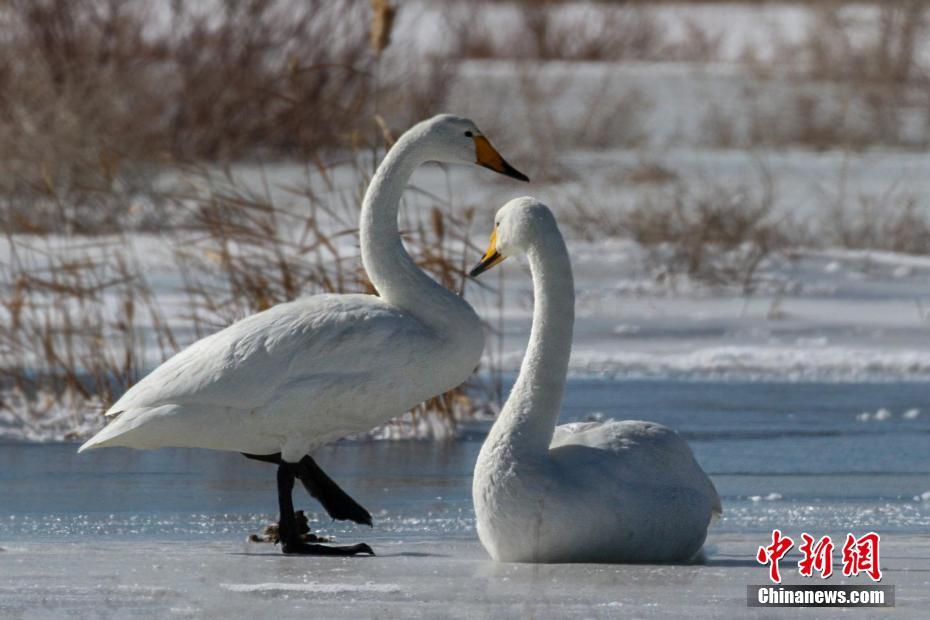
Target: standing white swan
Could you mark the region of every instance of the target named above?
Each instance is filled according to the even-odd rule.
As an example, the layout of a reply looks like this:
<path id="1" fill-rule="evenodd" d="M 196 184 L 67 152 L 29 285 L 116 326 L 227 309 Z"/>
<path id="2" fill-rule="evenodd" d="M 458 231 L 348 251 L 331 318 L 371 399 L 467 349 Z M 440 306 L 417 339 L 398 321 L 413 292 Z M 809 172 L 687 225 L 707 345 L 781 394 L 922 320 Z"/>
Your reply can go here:
<path id="1" fill-rule="evenodd" d="M 79 451 L 108 446 L 126 446 L 135 448 L 194 447 L 243 452 L 252 458 L 278 464 L 279 531 L 284 553 L 343 555 L 372 551 L 365 545 L 330 547 L 302 543 L 297 532 L 291 495 L 296 476 L 333 518 L 371 524 L 370 514 L 347 495 L 318 467 L 308 453 L 322 444 L 349 434 L 367 431 L 431 397 L 461 384 L 477 367 L 483 348 L 483 325 L 469 304 L 437 283 L 417 267 L 404 248 L 398 230 L 398 205 L 410 175 L 423 162 L 476 163 L 515 178 L 529 180 L 505 162 L 471 120 L 443 114 L 415 125 L 396 142 L 378 168 L 364 198 L 360 220 L 361 255 L 368 276 L 380 295 L 338 294 L 318 295 L 279 305 L 246 318 L 193 344 L 161 365 L 123 395 L 105 414 L 114 420 L 81 447 Z"/>
<path id="2" fill-rule="evenodd" d="M 560 412 L 572 341 L 574 314 L 573 276 L 567 249 L 549 208 L 530 197 L 513 200 L 498 211 L 488 251 L 470 275 L 476 276 L 511 255 L 527 255 L 534 283 L 535 304 L 529 344 L 516 382 L 510 396 L 481 449 L 474 474 L 473 493 L 479 538 L 494 560 L 520 562 L 656 562 L 689 560 L 701 550 L 712 515 L 721 511 L 719 498 L 711 481 L 696 462 L 687 444 L 674 431 L 655 423 L 635 421 L 555 425 Z"/>

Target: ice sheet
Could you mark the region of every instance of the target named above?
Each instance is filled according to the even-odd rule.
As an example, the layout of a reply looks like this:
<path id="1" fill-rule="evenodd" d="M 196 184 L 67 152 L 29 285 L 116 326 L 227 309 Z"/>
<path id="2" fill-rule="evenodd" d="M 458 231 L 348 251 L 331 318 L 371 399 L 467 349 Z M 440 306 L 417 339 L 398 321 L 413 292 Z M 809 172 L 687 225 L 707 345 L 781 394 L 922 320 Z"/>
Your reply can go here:
<path id="1" fill-rule="evenodd" d="M 0 554 L 0 616 L 42 619 L 68 617 L 216 618 L 271 617 L 282 619 L 398 617 L 409 618 L 550 618 L 573 617 L 612 618 L 670 618 L 794 617 L 797 611 L 747 609 L 746 585 L 766 583 L 766 570 L 752 559 L 761 538 L 745 536 L 710 536 L 706 563 L 689 566 L 615 565 L 534 565 L 494 564 L 476 541 L 433 541 L 377 544 L 378 557 L 343 559 L 281 556 L 268 545 L 198 542 L 186 544 L 151 540 L 137 543 L 101 540 L 71 543 L 34 543 L 4 542 Z M 923 618 L 930 601 L 930 541 L 921 535 L 883 538 L 883 584 L 896 586 L 896 618 Z M 791 554 L 782 566 L 785 583 L 808 583 L 788 567 L 798 558 Z M 808 610 L 804 617 L 822 618 L 839 616 L 837 610 Z M 870 583 L 868 579 L 832 577 L 830 583 Z"/>

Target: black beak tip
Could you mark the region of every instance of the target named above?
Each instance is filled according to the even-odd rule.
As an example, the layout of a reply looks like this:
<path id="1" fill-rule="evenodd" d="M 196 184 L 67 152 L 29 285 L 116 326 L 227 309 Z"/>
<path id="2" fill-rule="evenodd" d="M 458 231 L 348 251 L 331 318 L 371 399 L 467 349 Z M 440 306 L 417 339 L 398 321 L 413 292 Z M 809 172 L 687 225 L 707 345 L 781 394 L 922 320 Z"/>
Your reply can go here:
<path id="1" fill-rule="evenodd" d="M 526 175 L 512 167 L 508 162 L 504 161 L 502 163 L 502 170 L 497 170 L 499 169 L 483 163 L 479 164 L 484 167 L 509 177 L 525 182 L 529 182 L 531 180 Z"/>
<path id="2" fill-rule="evenodd" d="M 528 182 L 530 181 L 529 177 L 522 173 L 517 170 L 505 162 L 505 174 L 513 178 L 524 182 Z"/>
<path id="3" fill-rule="evenodd" d="M 483 266 L 484 265 L 480 264 L 476 266 L 468 273 L 469 277 L 475 278 L 483 272 Z"/>

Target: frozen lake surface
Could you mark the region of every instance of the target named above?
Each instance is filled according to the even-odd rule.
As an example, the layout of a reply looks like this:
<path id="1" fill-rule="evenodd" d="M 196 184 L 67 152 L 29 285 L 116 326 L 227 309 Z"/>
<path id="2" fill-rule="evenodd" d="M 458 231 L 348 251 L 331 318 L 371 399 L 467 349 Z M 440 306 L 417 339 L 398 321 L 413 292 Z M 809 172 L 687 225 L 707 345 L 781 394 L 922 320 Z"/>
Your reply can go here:
<path id="1" fill-rule="evenodd" d="M 375 516 L 374 529 L 327 521 L 314 501 L 297 489 L 296 504 L 312 513 L 313 527 L 344 542 L 368 541 L 380 555 L 375 559 L 282 558 L 271 545 L 245 543 L 245 538 L 274 517 L 274 467 L 248 461 L 239 455 L 191 450 L 132 451 L 113 448 L 76 456 L 76 444 L 4 443 L 0 449 L 0 616 L 56 617 L 64 614 L 170 616 L 266 615 L 273 605 L 275 617 L 462 616 L 586 615 L 591 617 L 692 615 L 687 606 L 700 605 L 705 616 L 745 614 L 745 585 L 764 582 L 767 573 L 752 558 L 776 526 L 797 539 L 802 531 L 837 538 L 873 530 L 883 535 L 884 583 L 898 585 L 898 612 L 913 613 L 927 604 L 930 581 L 930 389 L 922 383 L 801 383 L 575 379 L 570 382 L 563 422 L 589 417 L 648 418 L 681 431 L 722 494 L 724 517 L 709 532 L 706 563 L 694 566 L 552 566 L 493 565 L 476 540 L 470 494 L 471 470 L 486 428 L 476 425 L 455 442 L 346 442 L 326 447 L 317 455 L 320 464 Z"/>
<path id="2" fill-rule="evenodd" d="M 710 557 L 704 564 L 690 566 L 493 564 L 477 542 L 453 539 L 380 543 L 378 557 L 347 559 L 284 557 L 265 546 L 207 540 L 186 543 L 170 540 L 110 541 L 102 538 L 66 543 L 17 543 L 7 547 L 0 562 L 0 616 L 35 618 L 338 618 L 543 618 L 798 617 L 798 610 L 749 609 L 746 605 L 746 584 L 764 584 L 765 569 L 746 558 L 754 554 L 759 539 L 742 535 L 712 535 Z M 930 599 L 930 556 L 927 537 L 895 536 L 882 539 L 884 583 L 896 585 L 896 618 L 925 618 Z M 843 614 L 843 610 L 805 609 L 804 618 L 869 617 L 868 610 Z M 803 583 L 796 573 L 786 571 L 788 561 L 797 562 L 797 555 L 789 555 L 782 568 L 785 583 Z M 830 583 L 862 583 L 862 579 L 833 578 Z"/>

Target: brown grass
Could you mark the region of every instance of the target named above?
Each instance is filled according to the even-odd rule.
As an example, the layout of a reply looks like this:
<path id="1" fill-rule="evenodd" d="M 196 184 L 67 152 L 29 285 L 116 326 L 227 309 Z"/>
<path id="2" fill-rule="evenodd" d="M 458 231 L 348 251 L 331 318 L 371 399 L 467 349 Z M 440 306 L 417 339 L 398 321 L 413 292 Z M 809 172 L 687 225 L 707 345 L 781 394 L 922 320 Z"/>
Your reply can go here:
<path id="1" fill-rule="evenodd" d="M 78 141 L 69 147 L 93 150 L 98 157 L 117 167 L 121 159 L 165 154 L 178 159 L 231 159 L 253 154 L 256 149 L 293 155 L 338 141 L 371 95 L 371 84 L 364 74 L 371 56 L 366 35 L 367 5 L 346 0 L 293 3 L 285 0 L 254 0 L 224 4 L 221 14 L 206 14 L 196 3 L 181 0 L 160 13 L 150 3 L 133 0 L 122 2 L 47 0 L 10 0 L 0 10 L 13 35 L 3 38 L 2 103 L 0 114 L 11 137 L 28 140 L 27 128 L 62 129 L 73 127 L 88 143 Z"/>
<path id="2" fill-rule="evenodd" d="M 73 415 L 72 431 L 81 427 L 87 414 L 116 399 L 144 373 L 143 359 L 165 359 L 178 345 L 161 312 L 159 301 L 121 239 L 99 240 L 90 244 L 66 243 L 64 248 L 54 239 L 6 237 L 9 260 L 0 276 L 3 321 L 0 330 L 0 411 L 8 410 L 27 428 L 40 427 L 49 413 L 63 406 Z"/>
<path id="3" fill-rule="evenodd" d="M 854 194 L 849 189 L 849 171 L 844 166 L 834 188 L 821 192 L 825 204 L 823 221 L 818 223 L 824 245 L 861 250 L 880 250 L 919 255 L 930 255 L 930 213 L 925 202 L 909 192 L 900 190 L 894 182 L 879 193 L 861 192 Z"/>
<path id="4" fill-rule="evenodd" d="M 0 20 L 6 34 L 0 38 L 0 194 L 12 198 L 3 208 L 11 228 L 24 232 L 68 231 L 82 233 L 114 232 L 136 222 L 127 215 L 126 204 L 152 198 L 152 178 L 167 165 L 269 158 L 314 159 L 349 146 L 377 142 L 371 119 L 377 112 L 393 127 L 403 127 L 436 110 L 443 95 L 443 80 L 412 79 L 421 73 L 394 66 L 391 72 L 380 71 L 382 53 L 390 41 L 393 13 L 387 3 L 377 3 L 374 21 L 368 3 L 361 0 L 324 1 L 252 0 L 224 3 L 220 12 L 206 13 L 201 4 L 188 0 L 157 4 L 141 1 L 12 0 L 0 4 Z"/>
<path id="5" fill-rule="evenodd" d="M 490 23 L 487 15 L 475 10 L 473 4 L 449 6 L 446 12 L 446 26 L 451 38 L 451 55 L 457 58 L 478 59 L 502 59 L 580 61 L 634 61 L 669 60 L 710 61 L 718 55 L 723 36 L 706 32 L 692 23 L 686 23 L 684 40 L 673 42 L 649 8 L 632 3 L 625 4 L 601 3 L 586 6 L 568 3 L 539 1 L 509 3 L 513 10 L 512 19 Z"/>
<path id="6" fill-rule="evenodd" d="M 829 226 L 824 224 L 824 230 L 830 234 L 828 238 L 833 245 L 853 249 L 884 250 L 901 253 L 919 255 L 930 255 L 930 214 L 925 207 L 921 207 L 914 196 L 886 196 L 859 196 L 856 209 L 833 210 L 829 218 Z"/>
<path id="7" fill-rule="evenodd" d="M 576 231 L 590 235 L 593 229 L 597 238 L 611 236 L 632 238 L 645 250 L 646 267 L 654 278 L 674 286 L 679 277 L 684 276 L 714 286 L 736 286 L 745 294 L 751 294 L 756 289 L 758 268 L 765 260 L 788 250 L 797 240 L 789 241 L 789 223 L 774 214 L 775 189 L 770 176 L 763 169 L 756 184 L 725 185 L 709 183 L 689 186 L 666 171 L 661 176 L 666 185 L 640 194 L 632 208 L 628 210 L 612 207 L 598 211 L 575 200 L 576 214 L 565 221 Z"/>
<path id="8" fill-rule="evenodd" d="M 820 149 L 838 148 L 859 149 L 877 145 L 924 149 L 930 142 L 930 68 L 922 57 L 922 47 L 930 32 L 930 5 L 923 0 L 901 0 L 893 2 L 860 5 L 856 11 L 843 2 L 822 3 L 809 9 L 810 19 L 806 30 L 798 42 L 790 43 L 776 36 L 774 53 L 764 58 L 751 48 L 745 52 L 745 64 L 755 77 L 780 83 L 789 94 L 776 95 L 774 106 L 766 104 L 772 93 L 762 94 L 763 100 L 755 100 L 750 92 L 745 106 L 750 112 L 750 127 L 747 144 L 753 146 L 776 146 L 797 145 Z M 722 120 L 713 127 L 722 145 L 729 145 L 735 132 Z M 862 8 L 875 10 L 876 19 L 860 17 Z"/>

